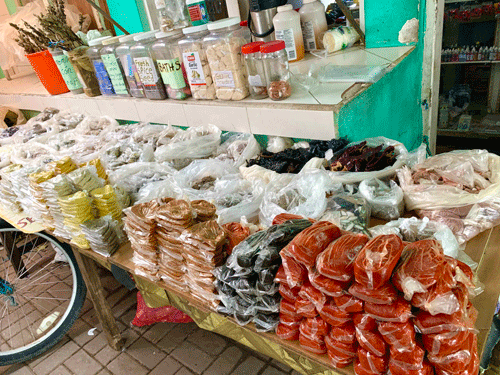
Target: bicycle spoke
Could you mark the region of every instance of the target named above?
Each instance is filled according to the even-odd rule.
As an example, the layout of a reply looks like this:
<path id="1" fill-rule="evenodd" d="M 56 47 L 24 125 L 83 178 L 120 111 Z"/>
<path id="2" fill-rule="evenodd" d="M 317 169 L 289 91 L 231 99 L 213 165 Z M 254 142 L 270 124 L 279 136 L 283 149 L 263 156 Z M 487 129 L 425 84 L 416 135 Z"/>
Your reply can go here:
<path id="1" fill-rule="evenodd" d="M 28 279 L 29 281 L 26 286 L 23 284 L 21 288 L 18 289 L 18 291 L 24 290 L 27 287 L 36 283 L 36 285 L 41 285 L 36 282 L 43 279 L 46 277 L 48 277 L 49 276 L 45 274 L 41 276 L 34 280 Z M 62 267 L 62 265 L 61 265 L 56 268 L 52 270 L 52 272 Z M 33 277 L 34 277 L 43 270 L 43 269 L 39 271 L 32 276 Z M 45 266 L 44 268 L 46 268 Z M 61 282 L 60 280 L 59 282 Z"/>
<path id="2" fill-rule="evenodd" d="M 33 332 L 30 324 L 29 324 L 27 316 L 24 310 L 24 306 L 22 304 L 20 305 L 23 315 L 24 313 L 24 318 L 27 324 L 27 328 L 28 328 L 33 338 L 33 340 L 36 340 L 35 336 Z"/>

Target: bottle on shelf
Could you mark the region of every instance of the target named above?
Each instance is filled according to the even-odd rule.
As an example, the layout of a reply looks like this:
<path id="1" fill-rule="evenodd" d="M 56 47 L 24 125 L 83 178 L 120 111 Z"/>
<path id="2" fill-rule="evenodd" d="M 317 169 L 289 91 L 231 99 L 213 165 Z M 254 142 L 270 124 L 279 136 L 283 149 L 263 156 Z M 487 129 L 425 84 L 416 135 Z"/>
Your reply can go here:
<path id="1" fill-rule="evenodd" d="M 484 49 L 483 51 L 483 47 L 480 47 L 478 53 L 478 61 L 482 61 L 483 59 L 484 54 L 483 53 Z"/>
<path id="2" fill-rule="evenodd" d="M 496 47 L 496 59 L 495 59 L 496 61 L 500 60 L 500 48 L 498 47 Z"/>
<path id="3" fill-rule="evenodd" d="M 291 3 L 277 7 L 277 13 L 273 19 L 273 23 L 277 40 L 283 40 L 286 45 L 286 51 L 288 56 L 289 62 L 294 62 L 303 59 L 305 54 L 303 37 L 299 13 L 294 11 Z"/>
<path id="4" fill-rule="evenodd" d="M 470 46 L 467 46 L 465 51 L 466 59 L 467 62 L 471 61 L 471 51 L 469 47 Z"/>
<path id="5" fill-rule="evenodd" d="M 478 59 L 478 53 L 476 47 L 473 47 L 472 52 L 472 61 L 477 61 Z"/>
<path id="6" fill-rule="evenodd" d="M 466 57 L 464 48 L 462 47 L 460 47 L 459 52 L 459 60 L 457 61 L 461 62 L 465 62 L 466 61 Z"/>

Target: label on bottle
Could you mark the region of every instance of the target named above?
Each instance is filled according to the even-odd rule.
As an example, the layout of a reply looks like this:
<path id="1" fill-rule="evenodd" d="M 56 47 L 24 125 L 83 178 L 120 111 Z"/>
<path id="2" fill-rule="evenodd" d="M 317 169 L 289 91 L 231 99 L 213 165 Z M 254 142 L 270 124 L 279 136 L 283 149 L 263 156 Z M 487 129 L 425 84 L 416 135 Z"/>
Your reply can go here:
<path id="1" fill-rule="evenodd" d="M 101 94 L 106 95 L 111 95 L 115 94 L 112 83 L 103 63 L 102 60 L 93 60 L 93 63 Z"/>
<path id="2" fill-rule="evenodd" d="M 314 29 L 314 25 L 312 21 L 306 21 L 302 22 L 302 30 L 304 42 L 304 46 L 306 51 L 310 51 L 315 50 L 317 49 Z"/>
<path id="3" fill-rule="evenodd" d="M 82 85 L 76 73 L 67 56 L 63 54 L 57 56 L 53 56 L 55 62 L 69 90 L 77 90 L 82 88 Z"/>
<path id="4" fill-rule="evenodd" d="M 254 87 L 259 86 L 261 87 L 264 86 L 262 79 L 260 76 L 261 75 L 253 75 L 255 76 L 249 75 L 248 78 L 249 85 Z"/>
<path id="5" fill-rule="evenodd" d="M 116 93 L 120 95 L 128 95 L 128 93 L 125 82 L 123 78 L 121 70 L 117 60 L 114 54 L 106 54 L 101 56 Z"/>
<path id="6" fill-rule="evenodd" d="M 216 87 L 226 87 L 235 88 L 235 84 L 232 71 L 213 71 L 212 73 Z"/>
<path id="7" fill-rule="evenodd" d="M 198 52 L 186 52 L 182 54 L 185 68 L 189 82 L 190 86 L 205 86 L 206 84 L 205 76 L 203 71 L 203 67 Z"/>
<path id="8" fill-rule="evenodd" d="M 182 70 L 182 66 L 179 58 L 175 58 L 170 60 L 157 60 L 157 64 L 163 81 L 165 85 L 169 85 L 173 89 L 181 89 L 187 86 L 186 85 Z"/>
<path id="9" fill-rule="evenodd" d="M 288 56 L 288 60 L 292 61 L 296 59 L 297 55 L 293 30 L 291 27 L 290 29 L 276 30 L 275 34 L 276 38 L 276 40 L 283 40 L 285 43 L 285 48 Z"/>
<path id="10" fill-rule="evenodd" d="M 209 17 L 206 5 L 204 1 L 200 1 L 200 2 L 195 3 L 187 6 L 190 18 L 193 26 L 197 26 L 205 24 L 209 22 Z"/>
<path id="11" fill-rule="evenodd" d="M 149 57 L 137 57 L 133 58 L 134 64 L 137 70 L 138 75 L 141 81 L 144 86 L 156 86 L 158 82 L 159 78 L 155 68 L 153 60 Z"/>

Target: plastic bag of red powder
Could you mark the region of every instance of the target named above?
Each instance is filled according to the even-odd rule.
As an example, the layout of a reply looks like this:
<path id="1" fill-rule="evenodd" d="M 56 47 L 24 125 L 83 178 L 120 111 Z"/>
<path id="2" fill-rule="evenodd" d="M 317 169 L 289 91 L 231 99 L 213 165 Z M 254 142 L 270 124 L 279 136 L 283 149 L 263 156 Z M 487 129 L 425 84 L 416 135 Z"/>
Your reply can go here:
<path id="1" fill-rule="evenodd" d="M 335 341 L 330 335 L 325 337 L 325 343 L 327 348 L 327 352 L 330 360 L 333 365 L 338 368 L 344 367 L 351 363 L 356 356 L 358 346 L 356 342 L 348 344 Z"/>
<path id="2" fill-rule="evenodd" d="M 293 303 L 297 300 L 300 289 L 299 287 L 294 288 L 290 288 L 287 284 L 280 284 L 279 288 L 279 292 L 282 297 L 288 301 Z"/>
<path id="3" fill-rule="evenodd" d="M 137 308 L 135 317 L 132 322 L 133 325 L 140 327 L 162 322 L 169 323 L 189 323 L 193 321 L 188 315 L 177 309 L 172 306 L 165 306 L 157 308 L 151 308 L 147 306 L 140 292 L 137 292 Z"/>
<path id="4" fill-rule="evenodd" d="M 362 313 L 358 313 L 353 315 L 353 321 L 356 328 L 360 330 L 367 331 L 375 331 L 377 328 L 377 323 L 374 318 L 367 314 Z"/>
<path id="5" fill-rule="evenodd" d="M 331 297 L 338 297 L 342 295 L 344 290 L 349 285 L 347 284 L 324 276 L 320 274 L 314 270 L 310 270 L 308 275 L 310 283 L 324 294 Z"/>
<path id="6" fill-rule="evenodd" d="M 281 323 L 287 325 L 294 325 L 299 326 L 301 321 L 303 320 L 303 317 L 297 314 L 293 314 L 285 313 L 281 310 L 279 314 L 280 322 Z"/>
<path id="7" fill-rule="evenodd" d="M 308 337 L 308 338 L 323 337 L 328 334 L 328 325 L 323 319 L 319 317 L 309 318 L 303 320 L 300 325 L 300 333 Z"/>
<path id="8" fill-rule="evenodd" d="M 298 287 L 302 286 L 305 281 L 308 280 L 307 271 L 305 267 L 301 265 L 292 258 L 287 256 L 282 256 L 282 265 L 285 273 L 287 285 L 293 288 L 294 287 Z"/>
<path id="9" fill-rule="evenodd" d="M 455 375 L 463 374 L 467 369 L 470 363 L 474 358 L 474 352 L 477 352 L 477 338 L 474 334 L 469 336 L 462 346 L 460 350 L 447 356 L 441 357 L 436 356 L 432 355 L 428 355 L 429 360 L 436 368 L 443 372 Z"/>
<path id="10" fill-rule="evenodd" d="M 341 326 L 347 323 L 352 320 L 350 314 L 343 310 L 337 307 L 333 301 L 329 300 L 323 307 L 319 312 L 320 316 L 324 320 L 329 324 L 336 327 Z"/>
<path id="11" fill-rule="evenodd" d="M 391 360 L 397 363 L 400 367 L 405 368 L 409 370 L 416 370 L 421 368 L 424 360 L 425 350 L 417 344 L 418 345 L 414 345 L 412 349 L 408 351 L 400 351 L 393 347 L 390 348 L 390 352 Z"/>
<path id="12" fill-rule="evenodd" d="M 295 303 L 295 309 L 296 313 L 306 318 L 311 318 L 315 317 L 319 314 L 318 313 L 313 303 L 307 299 L 303 298 L 299 296 Z"/>
<path id="13" fill-rule="evenodd" d="M 362 249 L 359 253 L 354 263 L 354 272 L 356 281 L 361 284 L 369 288 L 376 289 L 381 287 L 390 279 L 392 272 L 400 257 L 403 249 L 403 244 L 401 239 L 396 234 L 378 236 L 369 241 Z"/>
<path id="14" fill-rule="evenodd" d="M 300 288 L 299 295 L 302 299 L 306 299 L 313 303 L 317 310 L 321 310 L 326 302 L 327 298 L 324 294 L 313 286 L 308 281 Z"/>
<path id="15" fill-rule="evenodd" d="M 339 281 L 346 282 L 350 281 L 354 274 L 354 262 L 358 254 L 362 248 L 368 241 L 368 237 L 362 234 L 346 234 L 329 244 L 327 248 L 316 258 L 316 267 L 319 273 L 325 276 Z"/>
<path id="16" fill-rule="evenodd" d="M 400 351 L 408 351 L 416 345 L 415 336 L 415 330 L 413 325 L 410 321 L 405 323 L 383 322 L 379 322 L 378 329 L 386 343 L 390 345 L 393 348 Z"/>
<path id="17" fill-rule="evenodd" d="M 371 315 L 375 319 L 380 321 L 397 322 L 402 323 L 406 322 L 410 319 L 411 315 L 411 306 L 403 297 L 399 296 L 397 300 L 393 303 L 389 305 L 379 305 L 366 302 L 364 308 L 365 312 Z"/>
<path id="18" fill-rule="evenodd" d="M 279 323 L 276 329 L 276 333 L 278 337 L 284 340 L 295 341 L 299 339 L 299 325 L 295 326 L 286 325 L 281 323 Z"/>
<path id="19" fill-rule="evenodd" d="M 317 256 L 334 240 L 341 236 L 341 232 L 339 228 L 330 222 L 325 221 L 321 221 L 315 223 L 298 234 L 290 244 L 283 249 L 282 248 L 281 254 L 295 259 L 300 263 L 308 268 L 312 268 L 315 264 Z"/>
<path id="20" fill-rule="evenodd" d="M 395 362 L 391 359 L 389 362 L 389 368 L 391 375 L 434 375 L 434 369 L 432 365 L 426 360 L 425 360 L 420 368 L 411 370 L 401 366 L 399 363 Z"/>
<path id="21" fill-rule="evenodd" d="M 274 280 L 275 283 L 286 284 L 288 283 L 286 276 L 285 270 L 283 265 L 279 265 L 281 266 L 279 267 L 275 277 Z"/>
<path id="22" fill-rule="evenodd" d="M 332 340 L 342 343 L 347 344 L 354 344 L 356 341 L 355 332 L 355 328 L 354 323 L 350 321 L 341 326 L 332 326 L 328 335 L 330 336 Z"/>
<path id="23" fill-rule="evenodd" d="M 272 222 L 272 225 L 278 225 L 283 223 L 286 221 L 291 220 L 304 219 L 304 217 L 303 216 L 287 213 L 282 213 L 276 216 L 275 216 Z M 313 219 L 308 219 L 312 224 L 316 221 Z"/>
<path id="24" fill-rule="evenodd" d="M 424 311 L 418 311 L 414 320 L 415 325 L 423 335 L 431 334 L 435 334 L 449 331 L 470 330 L 474 328 L 475 318 L 478 316 L 474 313 L 478 311 L 469 306 L 467 312 L 458 311 L 450 315 L 442 314 L 432 315 L 428 312 Z"/>
<path id="25" fill-rule="evenodd" d="M 388 361 L 388 355 L 380 356 L 376 356 L 372 353 L 360 347 L 357 352 L 357 356 L 361 366 L 370 373 L 383 374 L 387 371 Z"/>
<path id="26" fill-rule="evenodd" d="M 338 355 L 337 351 L 327 349 L 327 354 L 329 358 L 332 365 L 336 368 L 342 368 L 346 367 L 353 362 L 353 361 L 355 357 L 347 356 L 342 354 Z"/>
<path id="27" fill-rule="evenodd" d="M 227 235 L 229 241 L 228 250 L 228 254 L 232 253 L 233 248 L 244 240 L 250 235 L 250 229 L 240 224 L 241 223 L 232 222 L 222 225 L 222 227 Z"/>
<path id="28" fill-rule="evenodd" d="M 338 297 L 334 297 L 335 304 L 336 304 L 338 308 L 346 312 L 350 313 L 354 313 L 363 311 L 364 302 L 359 299 L 345 292 L 344 294 Z"/>
<path id="29" fill-rule="evenodd" d="M 355 282 L 349 289 L 349 293 L 354 296 L 366 302 L 377 304 L 390 304 L 397 300 L 398 295 L 396 290 L 392 284 L 388 283 L 377 289 L 371 289 Z"/>
<path id="30" fill-rule="evenodd" d="M 423 335 L 423 343 L 425 348 L 429 354 L 434 356 L 443 357 L 453 353 L 459 351 L 463 344 L 473 332 L 471 331 L 463 331 L 454 331 L 444 332 L 436 334 Z"/>
<path id="31" fill-rule="evenodd" d="M 298 314 L 295 307 L 295 303 L 290 302 L 285 299 L 282 299 L 280 302 L 280 312 L 290 315 L 294 316 Z"/>
<path id="32" fill-rule="evenodd" d="M 407 300 L 411 300 L 414 293 L 425 293 L 433 285 L 434 285 L 441 276 L 445 263 L 445 259 L 442 247 L 440 243 L 433 239 L 426 239 L 408 244 L 404 249 L 402 253 L 400 262 L 393 275 L 393 280 L 396 280 L 396 284 L 401 287 L 401 291 L 404 293 Z"/>
<path id="33" fill-rule="evenodd" d="M 319 354 L 323 354 L 327 353 L 326 346 L 323 339 L 312 340 L 304 335 L 303 334 L 299 334 L 299 341 L 301 346 L 305 349 L 313 353 Z"/>
<path id="34" fill-rule="evenodd" d="M 357 375 L 382 375 L 382 373 L 375 372 L 375 373 L 370 371 L 361 364 L 361 363 L 358 358 L 355 362 L 354 367 L 354 373 Z"/>
<path id="35" fill-rule="evenodd" d="M 372 353 L 377 356 L 383 356 L 386 354 L 387 346 L 386 342 L 383 339 L 380 333 L 373 331 L 366 331 L 360 330 L 356 328 L 356 337 L 359 344 L 362 348 Z"/>

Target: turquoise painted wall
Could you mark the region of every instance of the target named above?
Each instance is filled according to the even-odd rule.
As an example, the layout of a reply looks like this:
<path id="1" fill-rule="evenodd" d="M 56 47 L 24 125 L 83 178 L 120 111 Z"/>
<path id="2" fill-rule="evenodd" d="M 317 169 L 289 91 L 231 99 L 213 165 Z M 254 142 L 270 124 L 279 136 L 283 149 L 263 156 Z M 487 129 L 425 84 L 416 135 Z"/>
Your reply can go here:
<path id="1" fill-rule="evenodd" d="M 108 0 L 107 2 L 111 17 L 130 33 L 140 32 L 149 30 L 147 19 L 142 1 L 138 0 Z M 116 35 L 124 35 L 121 31 L 115 27 Z"/>
<path id="2" fill-rule="evenodd" d="M 8 10 L 11 15 L 16 12 L 17 8 L 15 0 L 4 0 Z"/>
<path id="3" fill-rule="evenodd" d="M 422 132 L 421 88 L 422 76 L 423 44 L 425 25 L 425 0 L 420 0 L 420 8 L 417 0 L 410 0 L 400 1 L 390 0 L 382 2 L 375 0 L 365 0 L 367 47 L 381 47 L 402 45 L 397 41 L 399 31 L 407 19 L 416 18 L 420 20 L 419 40 L 414 51 L 382 79 L 342 108 L 336 117 L 340 135 L 347 136 L 349 140 L 356 141 L 368 137 L 383 136 L 403 142 L 407 148 L 411 150 L 419 146 L 423 141 Z"/>

